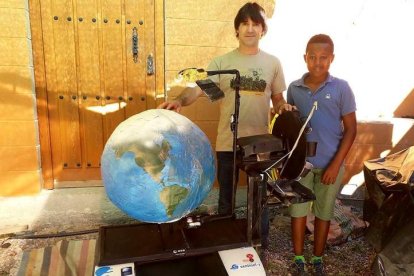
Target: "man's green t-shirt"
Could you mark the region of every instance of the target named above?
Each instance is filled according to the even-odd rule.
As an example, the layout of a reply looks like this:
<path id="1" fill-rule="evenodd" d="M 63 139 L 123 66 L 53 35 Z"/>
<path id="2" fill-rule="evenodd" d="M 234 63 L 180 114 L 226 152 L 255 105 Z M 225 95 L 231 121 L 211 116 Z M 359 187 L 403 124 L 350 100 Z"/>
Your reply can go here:
<path id="1" fill-rule="evenodd" d="M 243 137 L 268 133 L 268 126 L 270 103 L 271 95 L 283 92 L 286 88 L 283 71 L 282 67 L 278 58 L 260 50 L 256 55 L 248 55 L 242 54 L 236 49 L 226 54 L 215 58 L 208 67 L 208 70 L 224 70 L 235 69 L 239 70 L 241 78 L 240 93 L 240 102 L 238 132 L 238 137 Z M 218 128 L 218 133 L 216 143 L 216 151 L 232 151 L 233 141 L 233 135 L 230 128 L 231 115 L 234 113 L 234 101 L 235 91 L 233 86 L 235 75 L 224 74 L 209 77 L 224 91 L 225 95 L 220 104 L 220 118 Z"/>

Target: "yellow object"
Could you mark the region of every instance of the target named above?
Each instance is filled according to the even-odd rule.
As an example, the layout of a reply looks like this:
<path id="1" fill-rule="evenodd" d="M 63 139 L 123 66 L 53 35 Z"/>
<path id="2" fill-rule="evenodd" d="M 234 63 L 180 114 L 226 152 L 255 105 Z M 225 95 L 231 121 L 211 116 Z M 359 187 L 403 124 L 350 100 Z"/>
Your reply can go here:
<path id="1" fill-rule="evenodd" d="M 207 72 L 203 70 L 194 68 L 190 68 L 182 70 L 178 73 L 182 78 L 184 80 L 188 82 L 195 82 L 198 80 L 203 80 L 207 78 Z"/>
<path id="2" fill-rule="evenodd" d="M 277 169 L 276 168 L 272 168 L 270 172 L 270 176 L 271 180 L 276 180 L 280 178 L 279 173 Z M 269 128 L 268 130 L 271 135 L 272 133 L 272 131 L 277 118 L 279 115 L 280 114 L 275 114 L 275 115 L 272 120 L 271 120 L 269 124 Z"/>
<path id="3" fill-rule="evenodd" d="M 280 115 L 276 113 L 272 120 L 271 121 L 269 125 L 269 129 L 268 129 L 270 134 L 272 134 L 272 131 L 277 118 L 277 117 Z"/>

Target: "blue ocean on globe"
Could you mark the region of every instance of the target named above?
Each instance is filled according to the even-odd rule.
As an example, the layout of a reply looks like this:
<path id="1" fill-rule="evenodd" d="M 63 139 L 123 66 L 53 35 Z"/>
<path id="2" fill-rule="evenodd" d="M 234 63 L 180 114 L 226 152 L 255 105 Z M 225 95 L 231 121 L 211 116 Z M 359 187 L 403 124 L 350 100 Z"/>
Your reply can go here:
<path id="1" fill-rule="evenodd" d="M 212 187 L 216 172 L 214 152 L 208 139 L 201 129 L 187 118 L 173 111 L 161 109 L 151 109 L 132 116 L 118 125 L 106 143 L 101 159 L 101 169 L 104 186 L 109 199 L 119 208 L 128 215 L 142 222 L 161 223 L 176 221 L 195 210 L 206 198 Z"/>

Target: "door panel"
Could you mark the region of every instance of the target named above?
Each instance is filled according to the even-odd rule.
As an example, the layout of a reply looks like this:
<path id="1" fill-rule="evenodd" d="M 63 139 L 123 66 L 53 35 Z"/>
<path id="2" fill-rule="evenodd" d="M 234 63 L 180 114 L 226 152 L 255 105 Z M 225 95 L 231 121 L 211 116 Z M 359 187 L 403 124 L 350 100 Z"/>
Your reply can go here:
<path id="1" fill-rule="evenodd" d="M 101 92 L 100 69 L 101 60 L 100 62 L 99 27 L 97 17 L 98 8 L 97 1 L 85 0 L 76 0 L 76 8 L 78 12 L 77 25 L 78 68 L 78 94 L 80 98 L 80 126 L 82 141 L 82 167 L 93 168 L 99 168 L 100 162 L 100 154 L 103 149 L 103 117 L 101 113 L 97 112 L 91 112 L 90 109 L 94 107 L 98 107 L 102 105 Z"/>
<path id="2" fill-rule="evenodd" d="M 123 121 L 125 117 L 123 107 L 122 109 L 124 95 L 123 82 L 123 49 L 122 28 L 121 24 L 117 24 L 115 20 L 120 20 L 122 11 L 121 0 L 112 0 L 110 1 L 103 1 L 102 14 L 103 21 L 102 28 L 103 56 L 103 85 L 105 97 L 105 104 L 114 108 L 114 110 L 105 114 L 104 119 L 104 134 L 106 141 L 118 124 Z"/>
<path id="3" fill-rule="evenodd" d="M 155 79 L 146 73 L 146 57 L 154 52 L 154 40 L 154 35 L 146 35 L 154 32 L 154 5 L 148 5 L 149 1 L 139 0 L 106 0 L 102 1 L 78 0 L 41 0 L 41 10 L 49 116 L 54 182 L 71 181 L 83 181 L 100 179 L 100 159 L 105 143 L 119 123 L 128 117 L 147 109 L 146 93 L 148 85 L 155 87 Z M 138 57 L 133 59 L 132 33 L 135 27 L 138 38 Z"/>
<path id="4" fill-rule="evenodd" d="M 149 24 L 151 22 L 151 18 L 145 18 L 145 10 L 149 9 L 154 17 L 154 8 L 148 5 L 143 1 L 127 1 L 125 4 L 126 31 L 124 35 L 126 46 L 126 55 L 125 59 L 126 63 L 126 87 L 128 94 L 126 110 L 126 117 L 129 117 L 136 113 L 135 110 L 145 110 L 147 105 L 146 96 L 146 59 L 145 54 L 153 51 L 154 46 L 148 47 L 148 40 L 155 38 L 146 37 L 146 30 L 149 32 L 154 31 L 154 27 Z M 136 63 L 133 56 L 133 45 L 132 41 L 133 31 L 134 27 L 136 30 L 138 41 L 138 53 Z M 146 9 L 139 8 L 144 5 Z M 144 50 L 148 48 L 148 52 Z M 140 19 L 142 24 L 140 26 Z"/>

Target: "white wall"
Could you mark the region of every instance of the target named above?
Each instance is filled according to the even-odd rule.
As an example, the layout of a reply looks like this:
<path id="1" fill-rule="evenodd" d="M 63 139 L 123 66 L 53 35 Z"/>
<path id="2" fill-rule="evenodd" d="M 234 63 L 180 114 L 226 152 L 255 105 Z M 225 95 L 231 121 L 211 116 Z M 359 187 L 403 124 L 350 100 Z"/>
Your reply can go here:
<path id="1" fill-rule="evenodd" d="M 268 20 L 269 31 L 260 44 L 263 50 L 273 53 L 281 59 L 284 69 L 287 84 L 301 76 L 307 70 L 303 59 L 306 43 L 313 34 L 323 33 L 330 35 L 335 44 L 335 60 L 331 67 L 331 73 L 336 76 L 348 80 L 356 96 L 358 111 L 358 119 L 372 119 L 392 117 L 394 111 L 399 105 L 414 88 L 414 0 L 277 0 L 273 17 Z"/>

